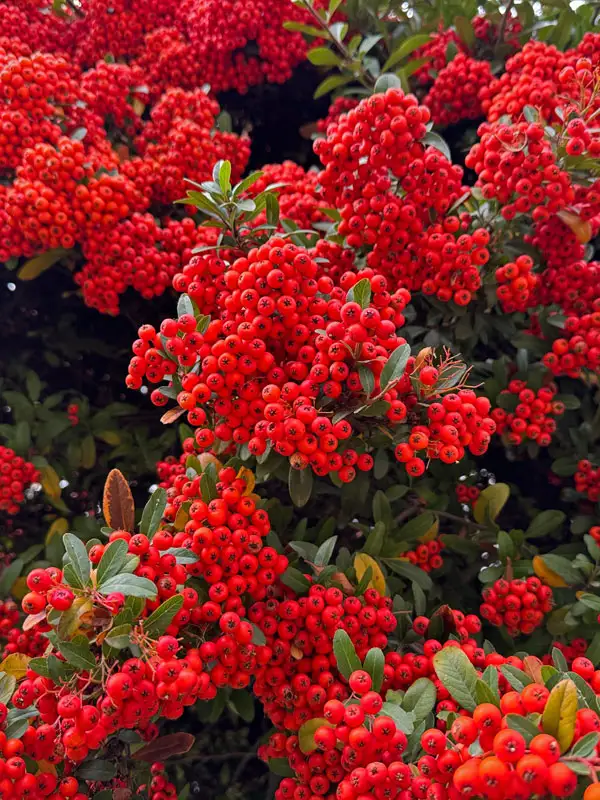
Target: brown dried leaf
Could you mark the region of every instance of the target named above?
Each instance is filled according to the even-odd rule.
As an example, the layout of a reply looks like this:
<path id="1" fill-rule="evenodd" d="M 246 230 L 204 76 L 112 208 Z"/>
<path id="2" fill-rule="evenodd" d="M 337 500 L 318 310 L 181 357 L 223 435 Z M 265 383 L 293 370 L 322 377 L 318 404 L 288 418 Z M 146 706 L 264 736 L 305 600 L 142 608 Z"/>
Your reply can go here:
<path id="1" fill-rule="evenodd" d="M 172 756 L 185 754 L 190 750 L 195 741 L 195 737 L 191 734 L 182 732 L 174 734 L 163 736 L 155 740 L 134 753 L 132 757 L 136 760 L 141 760 L 149 762 L 164 761 Z"/>
<path id="2" fill-rule="evenodd" d="M 523 660 L 524 666 L 523 671 L 536 683 L 544 684 L 544 679 L 543 681 L 541 670 L 543 663 L 540 659 L 534 656 L 526 656 Z"/>
<path id="3" fill-rule="evenodd" d="M 39 623 L 44 621 L 46 617 L 46 611 L 44 610 L 34 615 L 28 615 L 24 621 L 22 627 L 23 631 L 27 631 L 32 629 Z"/>
<path id="4" fill-rule="evenodd" d="M 176 407 L 169 410 L 163 414 L 160 420 L 162 424 L 169 424 L 177 420 L 181 415 L 185 413 L 185 409 L 178 407 Z"/>
<path id="5" fill-rule="evenodd" d="M 114 469 L 109 473 L 104 487 L 103 506 L 103 512 L 107 525 L 115 529 L 133 532 L 135 521 L 135 506 L 132 494 L 126 479 L 119 470 Z"/>

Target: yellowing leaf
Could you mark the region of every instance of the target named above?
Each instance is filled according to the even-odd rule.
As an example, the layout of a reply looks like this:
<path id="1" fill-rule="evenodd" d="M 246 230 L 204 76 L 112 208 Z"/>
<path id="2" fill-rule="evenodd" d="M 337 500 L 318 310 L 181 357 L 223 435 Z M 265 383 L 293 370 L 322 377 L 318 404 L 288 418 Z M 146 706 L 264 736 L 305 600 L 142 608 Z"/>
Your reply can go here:
<path id="1" fill-rule="evenodd" d="M 533 569 L 536 575 L 548 585 L 554 588 L 561 587 L 565 587 L 568 585 L 562 577 L 550 569 L 545 563 L 542 556 L 534 556 L 533 561 Z"/>
<path id="2" fill-rule="evenodd" d="M 373 571 L 367 588 L 375 588 L 381 595 L 385 594 L 386 587 L 385 578 L 381 569 L 375 559 L 365 553 L 357 553 L 354 559 L 354 568 L 359 582 L 369 567 Z"/>
<path id="3" fill-rule="evenodd" d="M 103 441 L 107 444 L 113 446 L 118 446 L 121 442 L 121 436 L 115 431 L 109 431 L 103 431 L 96 434 L 96 438 L 97 438 Z"/>
<path id="4" fill-rule="evenodd" d="M 566 210 L 562 210 L 557 213 L 557 215 L 566 226 L 573 232 L 577 239 L 582 244 L 586 244 L 592 238 L 593 232 L 591 224 L 589 221 L 584 220 L 578 215 Z"/>
<path id="5" fill-rule="evenodd" d="M 315 732 L 321 727 L 325 726 L 331 729 L 332 725 L 324 718 L 315 718 L 309 720 L 301 726 L 298 732 L 298 737 L 300 750 L 305 754 L 309 754 L 315 750 L 317 746 L 314 737 Z"/>
<path id="6" fill-rule="evenodd" d="M 138 97 L 134 97 L 131 103 L 133 109 L 136 114 L 141 117 L 143 115 L 146 105 Z"/>
<path id="7" fill-rule="evenodd" d="M 57 631 L 60 638 L 64 640 L 69 640 L 79 633 L 82 625 L 88 624 L 92 621 L 93 607 L 93 603 L 89 598 L 81 597 L 77 597 L 70 608 L 62 613 L 58 622 Z"/>
<path id="8" fill-rule="evenodd" d="M 55 470 L 49 465 L 40 468 L 42 489 L 52 500 L 58 500 L 61 494 L 60 481 L 59 477 Z"/>
<path id="9" fill-rule="evenodd" d="M 439 530 L 439 520 L 436 518 L 433 524 L 422 536 L 418 538 L 418 542 L 425 543 L 432 541 L 438 536 Z"/>
<path id="10" fill-rule="evenodd" d="M 246 484 L 246 488 L 244 492 L 244 496 L 250 495 L 253 491 L 256 481 L 254 474 L 251 470 L 245 467 L 241 467 L 236 477 L 244 480 Z"/>
<path id="11" fill-rule="evenodd" d="M 55 766 L 49 762 L 44 760 L 40 760 L 36 762 L 38 767 L 38 771 L 36 774 L 43 774 L 50 773 L 57 777 L 57 771 Z"/>
<path id="12" fill-rule="evenodd" d="M 578 701 L 577 687 L 571 679 L 566 679 L 561 681 L 552 689 L 542 716 L 542 726 L 544 732 L 556 738 L 563 753 L 569 748 L 572 742 L 575 730 Z"/>
<path id="13" fill-rule="evenodd" d="M 22 653 L 15 653 L 6 657 L 0 664 L 0 672 L 3 672 L 8 675 L 14 677 L 17 681 L 20 680 L 26 676 L 28 666 L 30 659 L 32 658 Z"/>
<path id="14" fill-rule="evenodd" d="M 217 472 L 221 470 L 223 466 L 222 462 L 215 456 L 211 453 L 200 453 L 197 458 L 203 470 L 209 465 L 207 464 L 213 463 Z"/>
<path id="15" fill-rule="evenodd" d="M 508 485 L 503 483 L 498 483 L 486 487 L 480 494 L 473 508 L 473 516 L 477 522 L 483 524 L 488 521 L 495 521 L 510 495 L 510 490 Z"/>
<path id="16" fill-rule="evenodd" d="M 22 600 L 25 595 L 29 592 L 29 587 L 28 589 L 26 578 L 22 576 L 17 578 L 10 590 L 11 595 L 18 601 Z"/>
<path id="17" fill-rule="evenodd" d="M 183 504 L 179 509 L 177 513 L 174 521 L 174 525 L 176 530 L 183 530 L 186 524 L 189 519 L 189 507 L 187 504 Z"/>
<path id="18" fill-rule="evenodd" d="M 46 534 L 45 543 L 47 546 L 55 536 L 61 536 L 65 534 L 68 530 L 68 522 L 66 518 L 60 517 L 53 521 L 48 530 Z"/>
<path id="19" fill-rule="evenodd" d="M 432 347 L 427 347 L 420 350 L 415 359 L 415 363 L 414 365 L 413 372 L 418 372 L 421 368 L 434 354 L 434 351 Z"/>
<path id="20" fill-rule="evenodd" d="M 57 248 L 48 251 L 27 261 L 17 272 L 17 277 L 21 280 L 25 281 L 32 280 L 36 278 L 57 262 L 65 255 L 69 252 L 63 248 Z"/>

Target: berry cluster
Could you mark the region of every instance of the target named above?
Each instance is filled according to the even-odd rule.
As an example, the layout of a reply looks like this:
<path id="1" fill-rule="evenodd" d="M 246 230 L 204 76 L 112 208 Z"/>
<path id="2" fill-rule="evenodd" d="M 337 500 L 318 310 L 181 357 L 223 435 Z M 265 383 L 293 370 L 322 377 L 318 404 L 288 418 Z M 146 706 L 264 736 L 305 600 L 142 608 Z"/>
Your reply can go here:
<path id="1" fill-rule="evenodd" d="M 550 351 L 543 356 L 542 361 L 555 376 L 564 375 L 577 378 L 586 370 L 596 373 L 600 365 L 600 297 L 593 301 L 590 313 L 578 314 L 572 313 L 564 320 L 563 328 L 566 336 L 553 340 Z"/>
<path id="2" fill-rule="evenodd" d="M 597 502 L 600 498 L 600 469 L 596 467 L 587 459 L 581 459 L 577 465 L 577 470 L 574 475 L 575 487 L 576 491 L 583 494 L 592 502 Z"/>
<path id="3" fill-rule="evenodd" d="M 465 483 L 461 483 L 456 486 L 456 496 L 459 503 L 463 504 L 474 505 L 480 494 L 481 490 L 479 487 L 472 485 L 466 485 Z"/>
<path id="4" fill-rule="evenodd" d="M 534 264 L 533 259 L 525 254 L 517 257 L 515 261 L 507 263 L 496 269 L 495 277 L 498 284 L 497 296 L 502 308 L 505 313 L 513 313 L 517 311 L 524 311 L 533 303 L 532 298 L 539 283 L 538 278 L 532 271 Z"/>
<path id="5" fill-rule="evenodd" d="M 25 492 L 29 486 L 39 480 L 40 473 L 32 463 L 19 456 L 11 449 L 7 447 L 0 446 L 0 510 L 10 515 L 18 514 L 19 506 L 25 500 Z"/>
<path id="6" fill-rule="evenodd" d="M 438 125 L 444 127 L 465 120 L 476 119 L 483 116 L 479 94 L 481 89 L 489 85 L 493 79 L 489 63 L 485 61 L 479 61 L 459 52 L 451 62 L 439 72 L 423 102 L 430 108 L 432 120 Z"/>
<path id="7" fill-rule="evenodd" d="M 443 547 L 443 541 L 437 538 L 430 541 L 419 544 L 414 550 L 410 550 L 403 553 L 399 558 L 406 559 L 426 572 L 431 572 L 432 570 L 439 569 L 443 564 L 443 558 L 441 554 Z"/>
<path id="8" fill-rule="evenodd" d="M 552 589 L 541 582 L 539 578 L 533 576 L 526 579 L 515 579 L 511 580 L 501 579 L 495 581 L 491 588 L 485 588 L 482 593 L 483 603 L 480 608 L 480 615 L 494 626 L 506 626 L 509 636 L 529 635 L 542 624 L 545 614 L 551 612 L 553 605 Z"/>
<path id="9" fill-rule="evenodd" d="M 548 446 L 556 429 L 556 418 L 564 414 L 565 406 L 561 401 L 555 399 L 558 390 L 556 384 L 552 383 L 536 391 L 527 387 L 526 381 L 514 379 L 509 384 L 508 388 L 500 393 L 499 397 L 503 398 L 502 406 L 492 409 L 491 416 L 497 426 L 497 431 L 511 445 L 519 445 L 529 439 L 543 447 Z"/>

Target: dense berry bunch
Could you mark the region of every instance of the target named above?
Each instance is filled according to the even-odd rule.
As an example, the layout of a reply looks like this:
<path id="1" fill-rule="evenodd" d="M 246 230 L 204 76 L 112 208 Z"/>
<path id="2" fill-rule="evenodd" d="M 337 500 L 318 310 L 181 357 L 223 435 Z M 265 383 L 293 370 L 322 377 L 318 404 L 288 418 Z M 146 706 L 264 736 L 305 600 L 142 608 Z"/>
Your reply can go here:
<path id="1" fill-rule="evenodd" d="M 538 577 L 530 577 L 525 580 L 519 579 L 508 580 L 504 579 L 497 580 L 490 588 L 485 588 L 482 593 L 483 603 L 480 608 L 480 615 L 493 625 L 500 626 L 505 625 L 510 636 L 529 635 L 543 623 L 544 615 L 552 610 L 553 604 L 552 588 L 543 584 Z"/>
<path id="2" fill-rule="evenodd" d="M 336 123 L 341 115 L 353 109 L 358 105 L 358 101 L 352 97 L 339 96 L 333 101 L 328 110 L 327 116 L 323 119 L 318 120 L 317 129 L 320 133 L 326 133 L 328 128 L 331 123 Z"/>
<path id="3" fill-rule="evenodd" d="M 319 189 L 320 174 L 315 170 L 305 170 L 300 166 L 291 161 L 285 161 L 281 164 L 268 164 L 261 168 L 262 176 L 254 182 L 248 191 L 249 197 L 255 197 L 273 184 L 283 184 L 274 191 L 278 197 L 281 219 L 291 219 L 302 229 L 308 229 L 315 223 L 322 222 L 328 218 L 319 210 L 326 206 Z M 266 213 L 262 212 L 253 222 L 253 226 L 266 223 Z"/>
<path id="4" fill-rule="evenodd" d="M 422 64 L 414 73 L 415 77 L 419 84 L 424 86 L 430 84 L 435 78 L 447 65 L 447 57 L 448 47 L 451 43 L 458 49 L 459 53 L 465 53 L 467 48 L 454 30 L 441 31 L 432 35 L 427 43 L 416 49 L 411 56 L 416 59 L 427 59 L 426 63 Z"/>
<path id="5" fill-rule="evenodd" d="M 498 433 L 503 436 L 510 445 L 519 445 L 525 441 L 530 440 L 543 447 L 548 446 L 556 429 L 556 418 L 564 414 L 565 406 L 561 401 L 555 399 L 558 390 L 556 384 L 552 383 L 537 390 L 528 388 L 525 381 L 515 379 L 510 382 L 508 388 L 500 393 L 499 397 L 503 398 L 502 406 L 492 409 L 491 415 L 497 426 Z"/>
<path id="6" fill-rule="evenodd" d="M 430 366 L 424 366 L 419 373 L 419 379 L 427 397 L 429 388 L 433 396 L 427 398 L 433 400 L 426 407 L 426 419 L 425 424 L 413 426 L 407 442 L 398 443 L 395 452 L 396 458 L 404 465 L 409 475 L 416 477 L 423 474 L 430 459 L 439 459 L 442 463 L 451 464 L 463 458 L 467 450 L 476 455 L 485 452 L 496 429 L 496 423 L 490 414 L 490 401 L 484 397 L 478 397 L 474 391 L 465 389 L 435 397 L 435 384 L 439 377 L 437 368 Z M 427 383 L 433 378 L 432 384 Z"/>
<path id="7" fill-rule="evenodd" d="M 263 631 L 272 658 L 258 671 L 253 689 L 273 723 L 278 727 L 296 732 L 308 719 L 326 716 L 328 703 L 346 700 L 351 694 L 348 687 L 338 674 L 333 648 L 333 638 L 335 631 L 341 628 L 351 636 L 359 657 L 364 657 L 371 647 L 386 648 L 389 634 L 396 629 L 396 620 L 391 610 L 391 601 L 372 589 L 366 591 L 364 597 L 347 596 L 338 588 L 315 585 L 310 587 L 307 597 L 297 598 L 283 587 L 285 594 L 251 605 L 247 617 Z"/>
<path id="8" fill-rule="evenodd" d="M 516 311 L 524 311 L 533 304 L 532 299 L 538 285 L 538 277 L 532 271 L 534 264 L 533 259 L 525 254 L 516 258 L 515 262 L 509 262 L 496 269 L 495 277 L 498 284 L 497 293 L 502 309 L 506 313 L 512 313 Z"/>
<path id="9" fill-rule="evenodd" d="M 569 174 L 558 166 L 551 144 L 545 137 L 544 125 L 524 122 L 510 125 L 499 122 L 492 124 L 483 122 L 478 131 L 481 140 L 470 150 L 465 163 L 478 174 L 478 182 L 486 199 L 496 198 L 501 205 L 501 213 L 505 219 L 512 220 L 517 214 L 532 213 L 534 221 L 547 219 L 549 215 L 565 207 L 576 198 Z"/>
<path id="10" fill-rule="evenodd" d="M 584 494 L 592 502 L 597 502 L 600 498 L 600 470 L 587 459 L 583 459 L 578 462 L 576 471 L 574 477 L 576 491 Z"/>
<path id="11" fill-rule="evenodd" d="M 460 52 L 448 65 L 439 72 L 423 102 L 429 107 L 433 122 L 443 127 L 468 119 L 476 119 L 483 116 L 479 95 L 480 90 L 490 84 L 493 79 L 489 63 L 485 61 L 479 61 Z"/>
<path id="12" fill-rule="evenodd" d="M 563 326 L 564 336 L 554 340 L 550 351 L 543 356 L 542 361 L 556 376 L 565 375 L 572 377 L 579 377 L 585 369 L 596 373 L 600 365 L 600 299 L 594 299 L 590 313 L 576 314 L 572 311 L 566 319 Z"/>
<path id="13" fill-rule="evenodd" d="M 456 488 L 456 496 L 459 503 L 463 504 L 474 505 L 478 498 L 482 490 L 478 486 L 472 485 L 468 485 L 464 483 L 459 483 Z"/>
<path id="14" fill-rule="evenodd" d="M 20 504 L 25 500 L 25 492 L 31 484 L 39 481 L 40 473 L 32 463 L 19 456 L 10 448 L 0 446 L 0 510 L 12 515 L 17 514 Z"/>

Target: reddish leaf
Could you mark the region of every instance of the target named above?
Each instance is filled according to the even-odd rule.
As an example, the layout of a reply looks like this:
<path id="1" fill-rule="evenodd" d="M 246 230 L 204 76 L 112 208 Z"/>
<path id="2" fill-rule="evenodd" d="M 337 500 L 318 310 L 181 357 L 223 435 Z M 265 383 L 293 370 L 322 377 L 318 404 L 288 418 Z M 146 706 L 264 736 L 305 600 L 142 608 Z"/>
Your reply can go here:
<path id="1" fill-rule="evenodd" d="M 115 529 L 132 532 L 135 524 L 135 506 L 132 494 L 126 479 L 119 470 L 114 469 L 109 473 L 104 487 L 103 506 L 103 512 L 107 525 Z"/>
<path id="2" fill-rule="evenodd" d="M 191 734 L 182 732 L 161 737 L 138 750 L 133 756 L 134 759 L 150 762 L 163 761 L 173 756 L 187 753 L 191 748 L 195 741 L 195 737 Z"/>

